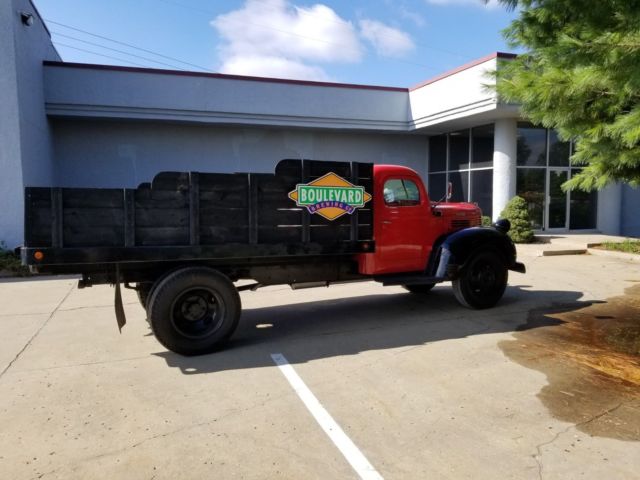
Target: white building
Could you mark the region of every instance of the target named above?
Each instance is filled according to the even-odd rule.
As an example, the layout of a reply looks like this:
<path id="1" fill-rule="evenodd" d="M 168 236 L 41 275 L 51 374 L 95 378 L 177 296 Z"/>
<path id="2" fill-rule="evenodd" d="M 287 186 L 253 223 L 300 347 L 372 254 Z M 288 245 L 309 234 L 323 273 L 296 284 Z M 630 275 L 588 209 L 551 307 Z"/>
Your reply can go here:
<path id="1" fill-rule="evenodd" d="M 23 237 L 23 186 L 134 187 L 164 170 L 230 172 L 241 171 L 270 172 L 281 158 L 295 158 L 401 164 L 412 167 L 422 175 L 434 200 L 443 196 L 448 182 L 453 182 L 455 200 L 476 201 L 487 215 L 497 218 L 507 201 L 517 193 L 528 200 L 536 229 L 547 231 L 590 230 L 613 234 L 640 236 L 640 191 L 616 184 L 596 194 L 563 193 L 559 186 L 576 171 L 569 166 L 570 145 L 559 142 L 554 132 L 532 126 L 521 119 L 517 106 L 501 103 L 494 92 L 482 86 L 492 81 L 486 74 L 499 67 L 499 60 L 513 58 L 510 54 L 495 53 L 411 88 L 398 88 L 285 80 L 189 72 L 65 63 L 61 62 L 42 20 L 29 0 L 9 0 L 0 4 L 0 191 L 0 240 L 11 246 L 20 244 Z"/>

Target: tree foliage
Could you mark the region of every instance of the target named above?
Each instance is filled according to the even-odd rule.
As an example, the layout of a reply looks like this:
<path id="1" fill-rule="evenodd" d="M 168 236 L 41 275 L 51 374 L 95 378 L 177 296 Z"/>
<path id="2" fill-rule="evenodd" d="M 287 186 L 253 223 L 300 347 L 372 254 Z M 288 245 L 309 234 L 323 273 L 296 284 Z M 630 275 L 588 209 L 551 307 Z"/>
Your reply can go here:
<path id="1" fill-rule="evenodd" d="M 640 0 L 499 0 L 506 6 L 519 9 L 519 17 L 503 32 L 512 47 L 524 47 L 528 52 L 518 56 L 515 60 L 502 62 L 497 72 L 497 89 L 501 99 L 521 105 L 523 115 L 537 124 L 556 129 L 561 139 L 575 141 L 576 146 L 571 164 L 584 166 L 583 170 L 563 186 L 588 191 L 601 188 L 614 181 L 619 181 L 640 186 Z"/>
<path id="2" fill-rule="evenodd" d="M 534 235 L 528 210 L 527 202 L 521 197 L 515 195 L 507 204 L 501 214 L 500 218 L 509 220 L 511 227 L 508 234 L 515 243 L 529 243 L 533 241 Z"/>

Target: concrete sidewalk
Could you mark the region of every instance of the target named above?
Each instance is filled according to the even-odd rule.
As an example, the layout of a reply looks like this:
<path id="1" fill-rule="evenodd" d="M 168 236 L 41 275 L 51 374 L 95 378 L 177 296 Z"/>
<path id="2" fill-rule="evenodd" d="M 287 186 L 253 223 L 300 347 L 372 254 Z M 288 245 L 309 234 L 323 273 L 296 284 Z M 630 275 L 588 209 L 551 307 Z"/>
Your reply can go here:
<path id="1" fill-rule="evenodd" d="M 535 239 L 535 243 L 521 246 L 521 248 L 531 252 L 535 255 L 542 256 L 575 255 L 588 254 L 616 257 L 623 260 L 640 261 L 640 255 L 627 254 L 622 252 L 608 251 L 596 248 L 594 248 L 606 242 L 613 242 L 620 243 L 630 238 L 624 237 L 591 233 L 584 233 L 552 234 L 536 234 Z"/>

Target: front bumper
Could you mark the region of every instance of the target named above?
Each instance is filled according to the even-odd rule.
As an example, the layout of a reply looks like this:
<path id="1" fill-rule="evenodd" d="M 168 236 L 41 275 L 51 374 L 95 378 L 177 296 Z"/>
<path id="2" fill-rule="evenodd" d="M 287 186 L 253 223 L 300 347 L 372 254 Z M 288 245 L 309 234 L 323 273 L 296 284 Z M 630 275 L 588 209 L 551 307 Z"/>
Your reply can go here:
<path id="1" fill-rule="evenodd" d="M 526 273 L 526 268 L 524 264 L 520 262 L 514 262 L 509 268 L 509 270 L 515 271 L 521 273 Z"/>

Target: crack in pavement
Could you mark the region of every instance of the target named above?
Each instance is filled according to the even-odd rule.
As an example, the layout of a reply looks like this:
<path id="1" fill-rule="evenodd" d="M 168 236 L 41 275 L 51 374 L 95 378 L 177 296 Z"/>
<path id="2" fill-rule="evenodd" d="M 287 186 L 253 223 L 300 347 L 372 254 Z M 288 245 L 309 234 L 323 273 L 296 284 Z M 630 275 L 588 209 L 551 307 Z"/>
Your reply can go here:
<path id="1" fill-rule="evenodd" d="M 73 364 L 62 365 L 47 367 L 28 369 L 18 370 L 13 373 L 28 373 L 33 372 L 46 371 L 58 369 L 79 367 L 114 363 L 130 361 L 134 360 L 147 359 L 153 359 L 153 354 L 131 357 L 110 360 L 106 360 Z"/>
<path id="2" fill-rule="evenodd" d="M 14 357 L 9 363 L 3 370 L 0 374 L 1 379 L 5 374 L 32 343 L 39 334 L 53 317 L 57 312 L 60 307 L 66 300 L 70 296 L 71 292 L 75 289 L 74 283 L 71 287 L 49 316 L 31 337 L 23 347 Z"/>
<path id="3" fill-rule="evenodd" d="M 541 460 L 542 454 L 542 448 L 552 444 L 559 439 L 559 437 L 567 433 L 571 430 L 586 425 L 607 415 L 622 407 L 625 404 L 622 402 L 615 406 L 600 413 L 599 413 L 584 421 L 567 427 L 563 430 L 555 434 L 551 440 L 536 445 L 536 454 L 532 456 L 536 462 L 538 467 L 538 474 L 539 480 L 543 480 L 543 465 Z"/>
<path id="4" fill-rule="evenodd" d="M 59 311 L 63 312 L 67 312 L 87 309 L 102 308 L 113 308 L 113 304 L 109 304 L 107 305 L 92 305 L 76 307 L 72 307 L 67 309 L 60 309 Z M 139 302 L 123 302 L 123 305 L 139 305 Z"/>
<path id="5" fill-rule="evenodd" d="M 108 305 L 94 305 L 78 307 L 64 308 L 59 308 L 57 312 L 67 312 L 71 311 L 87 309 L 96 308 L 112 308 L 113 304 Z M 30 313 L 18 313 L 0 314 L 0 318 L 8 317 L 29 316 L 34 316 L 49 315 L 51 312 L 32 312 Z M 138 305 L 140 302 L 126 302 L 122 305 Z"/>
<path id="6" fill-rule="evenodd" d="M 33 316 L 41 316 L 48 315 L 51 313 L 49 312 L 33 312 L 29 313 L 18 313 L 0 314 L 0 318 L 9 317 Z"/>

